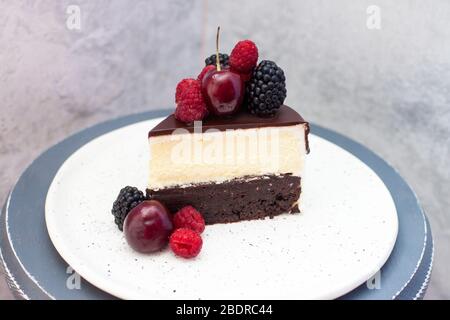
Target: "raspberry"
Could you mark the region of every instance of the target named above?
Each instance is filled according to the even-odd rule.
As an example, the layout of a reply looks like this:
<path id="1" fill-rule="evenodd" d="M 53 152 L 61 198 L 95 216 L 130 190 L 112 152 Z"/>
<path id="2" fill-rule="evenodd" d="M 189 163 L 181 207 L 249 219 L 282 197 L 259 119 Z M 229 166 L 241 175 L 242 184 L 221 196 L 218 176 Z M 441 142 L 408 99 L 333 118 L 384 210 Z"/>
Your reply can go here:
<path id="1" fill-rule="evenodd" d="M 184 92 L 186 88 L 192 85 L 196 80 L 194 79 L 183 79 L 183 80 L 179 82 L 176 88 L 175 100 L 176 104 L 181 98 L 182 93 Z"/>
<path id="2" fill-rule="evenodd" d="M 198 80 L 190 79 L 184 79 L 179 83 L 177 87 L 176 98 L 178 97 L 177 106 L 175 112 L 175 118 L 181 121 L 188 123 L 198 120 L 202 120 L 207 114 L 207 110 L 206 105 L 203 99 L 200 82 Z"/>
<path id="3" fill-rule="evenodd" d="M 256 46 L 252 41 L 248 40 L 244 40 L 238 42 L 233 49 L 230 56 L 229 63 L 232 69 L 233 70 L 239 73 L 247 73 L 251 72 L 256 65 L 258 58 L 258 50 Z"/>
<path id="4" fill-rule="evenodd" d="M 212 70 L 215 70 L 216 67 L 213 65 L 206 65 L 202 70 L 200 74 L 199 74 L 197 78 L 200 82 L 204 79 L 203 78 L 206 74 L 207 73 Z"/>
<path id="5" fill-rule="evenodd" d="M 205 222 L 202 216 L 194 207 L 190 206 L 185 206 L 174 215 L 173 221 L 175 229 L 184 228 L 190 229 L 200 234 L 204 231 L 205 227 Z"/>
<path id="6" fill-rule="evenodd" d="M 203 242 L 201 237 L 198 233 L 194 231 L 189 229 L 181 228 L 172 233 L 170 237 L 169 243 L 172 250 L 176 255 L 185 258 L 193 258 L 197 256 L 201 250 L 202 246 L 202 242 Z"/>

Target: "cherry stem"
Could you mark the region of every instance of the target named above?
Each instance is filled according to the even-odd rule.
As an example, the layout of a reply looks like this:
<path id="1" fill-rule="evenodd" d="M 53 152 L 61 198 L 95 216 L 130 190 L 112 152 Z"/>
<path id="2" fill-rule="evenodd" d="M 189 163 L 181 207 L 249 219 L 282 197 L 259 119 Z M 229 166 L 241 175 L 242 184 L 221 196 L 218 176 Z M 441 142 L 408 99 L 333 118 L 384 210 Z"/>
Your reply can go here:
<path id="1" fill-rule="evenodd" d="M 219 39 L 220 27 L 219 25 L 217 29 L 216 40 L 216 65 L 217 71 L 221 71 L 220 61 L 219 56 Z"/>

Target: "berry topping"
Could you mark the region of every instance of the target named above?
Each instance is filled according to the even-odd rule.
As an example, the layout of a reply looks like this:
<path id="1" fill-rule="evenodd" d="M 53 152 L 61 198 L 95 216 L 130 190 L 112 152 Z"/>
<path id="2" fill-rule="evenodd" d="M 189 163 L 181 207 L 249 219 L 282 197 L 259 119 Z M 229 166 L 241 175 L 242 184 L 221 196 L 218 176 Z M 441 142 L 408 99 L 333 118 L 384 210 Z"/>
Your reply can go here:
<path id="1" fill-rule="evenodd" d="M 230 115 L 236 113 L 240 108 L 244 99 L 245 92 L 244 81 L 238 73 L 232 71 L 228 68 L 223 69 L 220 63 L 216 64 L 216 69 L 206 73 L 202 79 L 201 86 L 204 99 L 209 111 L 215 115 L 220 116 Z M 219 40 L 220 28 L 218 26 L 216 38 L 216 55 L 219 55 Z"/>
<path id="2" fill-rule="evenodd" d="M 198 80 L 190 79 L 183 79 L 177 87 L 176 100 L 178 96 L 177 106 L 175 112 L 175 118 L 181 121 L 188 123 L 199 120 L 202 120 L 207 114 L 207 110 L 206 105 L 203 99 L 200 82 Z"/>
<path id="3" fill-rule="evenodd" d="M 187 88 L 194 84 L 197 81 L 194 79 L 183 79 L 183 80 L 179 82 L 176 88 L 175 100 L 176 104 L 181 98 L 183 92 L 186 92 L 186 88 Z"/>
<path id="4" fill-rule="evenodd" d="M 124 223 L 124 231 L 125 237 L 129 245 L 135 250 L 142 253 L 148 253 L 158 251 L 167 245 L 169 237 L 173 229 L 173 226 L 170 214 L 164 205 L 158 201 L 154 200 L 149 200 L 141 203 L 131 210 L 127 216 Z"/>
<path id="5" fill-rule="evenodd" d="M 201 82 L 206 74 L 211 71 L 216 69 L 215 65 L 206 65 L 202 70 L 200 74 L 198 75 L 197 79 Z"/>
<path id="6" fill-rule="evenodd" d="M 202 239 L 200 235 L 196 232 L 189 229 L 182 228 L 176 230 L 170 237 L 169 243 L 172 250 L 176 255 L 185 258 L 192 258 L 197 256 L 201 250 L 202 246 Z"/>
<path id="7" fill-rule="evenodd" d="M 262 60 L 253 72 L 252 78 L 247 82 L 246 93 L 246 103 L 248 108 L 251 113 L 261 116 L 273 116 L 283 103 L 286 97 L 286 93 L 285 76 L 283 70 L 272 61 Z"/>
<path id="8" fill-rule="evenodd" d="M 119 229 L 119 230 L 123 231 L 123 224 L 126 217 L 131 210 L 143 201 L 145 200 L 144 194 L 139 190 L 135 187 L 127 186 L 120 190 L 119 194 L 113 204 L 112 213 L 115 218 L 115 222 Z"/>
<path id="9" fill-rule="evenodd" d="M 175 229 L 184 228 L 190 229 L 198 233 L 202 233 L 205 228 L 205 222 L 202 216 L 194 207 L 190 206 L 185 206 L 174 215 L 173 222 Z"/>
<path id="10" fill-rule="evenodd" d="M 202 91 L 208 110 L 213 114 L 220 116 L 230 115 L 238 112 L 242 104 L 244 98 L 245 92 L 244 82 L 238 73 L 233 72 L 228 69 L 224 69 L 219 71 L 214 70 L 206 74 L 202 82 Z"/>
<path id="11" fill-rule="evenodd" d="M 258 50 L 254 42 L 248 40 L 238 41 L 231 53 L 230 57 L 229 62 L 231 69 L 239 73 L 247 73 L 251 72 L 254 67 L 256 66 L 258 58 Z"/>
<path id="12" fill-rule="evenodd" d="M 224 67 L 229 65 L 229 58 L 228 54 L 219 53 L 219 61 L 221 66 Z M 205 60 L 205 65 L 212 65 L 216 66 L 216 54 L 214 54 L 212 55 L 206 59 Z"/>

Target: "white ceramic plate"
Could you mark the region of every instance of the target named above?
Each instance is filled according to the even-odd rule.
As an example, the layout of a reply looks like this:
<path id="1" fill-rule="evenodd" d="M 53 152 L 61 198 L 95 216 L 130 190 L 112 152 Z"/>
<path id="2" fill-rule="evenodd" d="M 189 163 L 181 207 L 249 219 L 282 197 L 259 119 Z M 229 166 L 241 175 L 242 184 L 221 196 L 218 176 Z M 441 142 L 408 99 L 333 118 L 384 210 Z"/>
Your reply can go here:
<path id="1" fill-rule="evenodd" d="M 110 212 L 112 204 L 120 189 L 127 184 L 145 190 L 148 171 L 148 155 L 147 132 L 162 119 L 154 119 L 118 129 L 93 140 L 74 153 L 60 168 L 48 192 L 46 203 L 46 223 L 51 240 L 62 257 L 85 279 L 106 292 L 125 299 L 327 299 L 336 298 L 352 290 L 373 276 L 387 260 L 395 243 L 398 227 L 395 205 L 388 190 L 378 176 L 360 160 L 341 148 L 317 136 L 310 135 L 311 152 L 307 157 L 306 173 L 303 179 L 301 214 L 283 215 L 271 219 L 208 226 L 203 234 L 204 246 L 197 259 L 187 260 L 175 257 L 169 249 L 157 254 L 142 255 L 135 252 L 127 245 L 123 235 L 116 227 Z"/>

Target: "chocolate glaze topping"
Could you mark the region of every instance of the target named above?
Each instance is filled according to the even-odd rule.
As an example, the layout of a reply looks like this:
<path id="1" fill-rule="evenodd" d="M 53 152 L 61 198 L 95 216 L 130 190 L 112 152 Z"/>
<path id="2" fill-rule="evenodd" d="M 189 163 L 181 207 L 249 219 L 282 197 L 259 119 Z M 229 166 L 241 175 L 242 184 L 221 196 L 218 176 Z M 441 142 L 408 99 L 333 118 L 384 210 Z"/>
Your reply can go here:
<path id="1" fill-rule="evenodd" d="M 202 132 L 213 128 L 222 131 L 229 129 L 243 129 L 267 127 L 287 126 L 301 124 L 306 124 L 305 139 L 306 149 L 309 154 L 309 145 L 308 141 L 309 127 L 309 123 L 302 118 L 295 110 L 287 106 L 282 105 L 274 117 L 263 118 L 249 113 L 244 110 L 240 111 L 239 113 L 229 117 L 216 117 L 210 116 L 202 122 Z M 175 129 L 184 128 L 190 132 L 194 131 L 194 124 L 187 124 L 177 120 L 172 113 L 171 114 L 150 131 L 148 135 L 150 137 L 154 136 L 167 135 L 171 134 Z"/>

